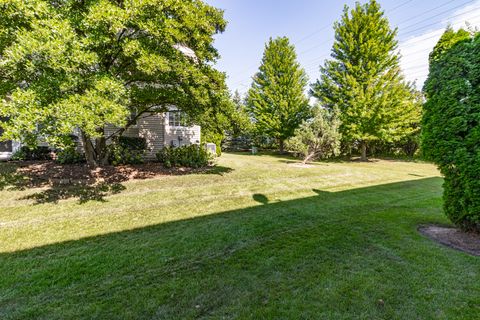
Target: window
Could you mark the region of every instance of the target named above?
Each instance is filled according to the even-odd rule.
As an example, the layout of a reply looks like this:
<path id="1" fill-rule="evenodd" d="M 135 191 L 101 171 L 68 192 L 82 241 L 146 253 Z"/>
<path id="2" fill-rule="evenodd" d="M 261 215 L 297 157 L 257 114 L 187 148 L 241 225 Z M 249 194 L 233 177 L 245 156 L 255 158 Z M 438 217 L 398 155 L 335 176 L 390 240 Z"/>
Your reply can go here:
<path id="1" fill-rule="evenodd" d="M 183 126 L 187 126 L 186 116 L 183 112 L 179 111 L 170 111 L 169 114 L 169 125 L 172 126 L 180 127 Z"/>

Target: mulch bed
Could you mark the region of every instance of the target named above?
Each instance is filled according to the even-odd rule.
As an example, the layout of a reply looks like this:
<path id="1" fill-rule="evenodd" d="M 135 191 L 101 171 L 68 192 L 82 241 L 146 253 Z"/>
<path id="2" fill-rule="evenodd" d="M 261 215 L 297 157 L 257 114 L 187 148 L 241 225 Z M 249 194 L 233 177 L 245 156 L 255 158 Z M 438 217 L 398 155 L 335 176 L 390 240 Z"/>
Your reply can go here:
<path id="1" fill-rule="evenodd" d="M 146 179 L 164 175 L 179 175 L 197 172 L 202 172 L 208 170 L 208 168 L 204 169 L 178 168 L 166 168 L 158 163 L 148 163 L 136 165 L 107 166 L 96 168 L 91 168 L 85 164 L 67 165 L 61 165 L 51 161 L 24 161 L 20 162 L 16 162 L 16 174 L 26 177 L 25 183 L 30 187 L 38 187 L 50 185 L 77 185 L 99 183 L 118 183 L 131 180 Z"/>
<path id="2" fill-rule="evenodd" d="M 457 228 L 434 225 L 428 225 L 424 226 L 419 226 L 419 232 L 437 242 L 447 246 L 476 256 L 480 256 L 480 234 L 476 233 L 465 232 Z"/>

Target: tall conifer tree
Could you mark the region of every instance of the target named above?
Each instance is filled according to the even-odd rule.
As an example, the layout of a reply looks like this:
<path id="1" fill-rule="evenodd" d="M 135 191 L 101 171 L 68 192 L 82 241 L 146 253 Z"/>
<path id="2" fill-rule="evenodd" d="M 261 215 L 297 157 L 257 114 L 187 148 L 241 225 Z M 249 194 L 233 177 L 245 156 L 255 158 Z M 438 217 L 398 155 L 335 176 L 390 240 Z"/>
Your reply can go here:
<path id="1" fill-rule="evenodd" d="M 305 72 L 297 61 L 294 46 L 290 44 L 288 38 L 284 37 L 280 37 L 275 39 L 270 39 L 266 45 L 261 65 L 258 73 L 254 76 L 252 85 L 247 97 L 247 104 L 248 110 L 254 120 L 258 132 L 274 138 L 278 140 L 280 152 L 284 152 L 284 141 L 293 135 L 295 130 L 308 115 L 308 99 L 304 93 L 308 80 Z"/>
<path id="2" fill-rule="evenodd" d="M 398 140 L 416 130 L 414 125 L 419 119 L 417 95 L 412 87 L 405 82 L 399 67 L 399 56 L 397 49 L 396 30 L 392 30 L 377 1 L 373 0 L 363 5 L 357 3 L 351 11 L 346 5 L 341 20 L 334 25 L 335 39 L 331 55 L 332 59 L 325 62 L 324 66 L 320 68 L 321 74 L 320 78 L 312 87 L 311 94 L 319 99 L 322 104 L 328 108 L 338 110 L 340 119 L 342 123 L 340 129 L 344 142 L 348 145 L 358 144 L 361 150 L 362 160 L 366 160 L 367 145 L 376 140 L 389 142 Z"/>

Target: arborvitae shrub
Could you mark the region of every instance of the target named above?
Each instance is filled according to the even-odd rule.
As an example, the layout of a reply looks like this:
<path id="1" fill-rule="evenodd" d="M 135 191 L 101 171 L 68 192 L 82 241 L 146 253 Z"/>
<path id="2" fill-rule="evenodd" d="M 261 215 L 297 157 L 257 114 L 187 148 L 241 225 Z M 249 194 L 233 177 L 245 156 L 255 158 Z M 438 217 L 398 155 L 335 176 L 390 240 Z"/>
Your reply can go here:
<path id="1" fill-rule="evenodd" d="M 424 155 L 438 165 L 445 178 L 444 185 L 444 209 L 446 214 L 452 222 L 464 229 L 480 232 L 480 33 L 473 37 L 467 34 L 463 30 L 456 33 L 450 29 L 445 32 L 431 55 L 430 64 L 430 73 L 424 88 L 427 100 L 424 105 L 422 133 L 422 147 Z"/>

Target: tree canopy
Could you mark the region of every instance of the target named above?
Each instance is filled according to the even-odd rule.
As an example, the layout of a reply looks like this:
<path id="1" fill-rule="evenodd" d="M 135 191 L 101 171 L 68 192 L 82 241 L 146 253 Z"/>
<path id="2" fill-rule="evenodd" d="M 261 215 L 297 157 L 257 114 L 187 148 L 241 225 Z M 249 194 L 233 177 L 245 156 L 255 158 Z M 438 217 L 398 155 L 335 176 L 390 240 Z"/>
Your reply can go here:
<path id="1" fill-rule="evenodd" d="M 396 29 L 391 29 L 389 23 L 377 1 L 372 0 L 365 4 L 357 3 L 352 10 L 346 5 L 341 20 L 334 24 L 335 38 L 330 59 L 320 68 L 321 76 L 311 88 L 311 94 L 318 99 L 323 106 L 332 110 L 337 110 L 341 123 L 340 129 L 344 142 L 349 145 L 358 144 L 362 150 L 362 158 L 366 160 L 366 148 L 369 142 L 376 141 L 395 141 L 417 129 L 414 125 L 419 119 L 419 114 L 415 105 L 418 101 L 416 93 L 412 86 L 405 82 L 399 67 L 399 55 L 397 51 Z"/>
<path id="2" fill-rule="evenodd" d="M 445 178 L 444 183 L 444 207 L 446 215 L 456 224 L 465 229 L 480 231 L 480 80 L 480 33 L 472 35 L 464 30 L 460 30 L 456 32 L 449 28 L 442 36 L 430 57 L 430 72 L 424 87 L 427 100 L 423 108 L 422 131 L 422 146 L 425 156 L 437 164 Z"/>
<path id="3" fill-rule="evenodd" d="M 253 82 L 247 96 L 247 108 L 255 122 L 256 130 L 261 134 L 267 135 L 278 140 L 280 147 L 280 151 L 283 152 L 284 141 L 293 135 L 295 130 L 308 115 L 309 111 L 308 99 L 304 93 L 308 80 L 305 72 L 297 61 L 295 49 L 286 37 L 280 37 L 278 38 L 269 40 L 265 47 L 261 65 L 258 72 L 253 78 Z"/>
<path id="4" fill-rule="evenodd" d="M 0 114 L 8 120 L 1 124 L 5 132 L 2 139 L 11 139 L 34 145 L 38 135 L 54 146 L 61 146 L 69 143 L 69 135 L 79 129 L 89 162 L 100 164 L 107 159 L 106 153 L 104 128 L 107 123 L 124 129 L 134 122 L 135 118 L 146 112 L 165 112 L 170 105 L 175 105 L 192 119 L 200 118 L 205 112 L 219 113 L 227 97 L 223 74 L 213 68 L 212 64 L 218 57 L 218 52 L 213 46 L 213 35 L 224 30 L 226 25 L 222 11 L 205 4 L 199 0 L 150 0 L 136 1 L 92 0 L 83 1 L 69 0 L 0 0 Z"/>

